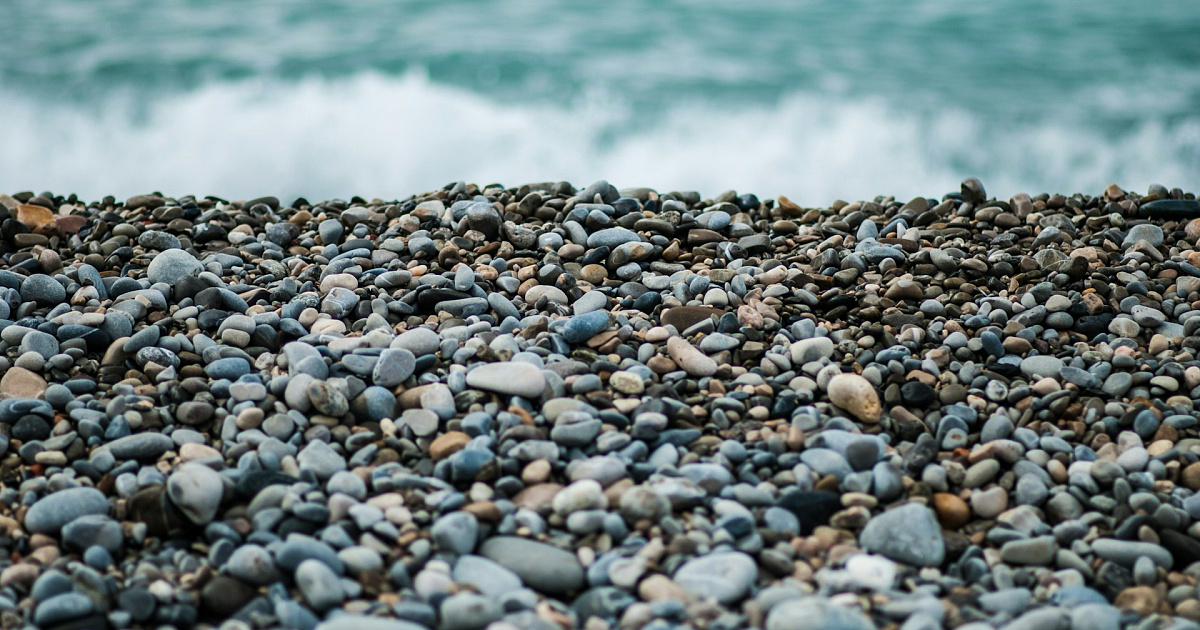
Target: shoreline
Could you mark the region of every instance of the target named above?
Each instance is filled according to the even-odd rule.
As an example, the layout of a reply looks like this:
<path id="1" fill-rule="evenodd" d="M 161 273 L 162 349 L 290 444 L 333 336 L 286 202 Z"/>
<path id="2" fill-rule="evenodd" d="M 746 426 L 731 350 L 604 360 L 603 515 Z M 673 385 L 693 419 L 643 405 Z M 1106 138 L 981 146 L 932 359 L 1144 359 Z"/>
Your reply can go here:
<path id="1" fill-rule="evenodd" d="M 397 201 L 174 198 L 154 194 L 97 201 L 0 193 L 0 446 L 0 610 L 36 627 L 255 627 L 257 617 L 277 626 L 337 630 L 444 628 L 665 628 L 684 623 L 789 630 L 828 628 L 1143 627 L 1200 628 L 1200 527 L 1200 204 L 1193 193 L 1153 185 L 1144 195 L 1112 185 L 1098 194 L 989 196 L 981 182 L 968 177 L 957 192 L 905 201 L 882 197 L 813 208 L 731 191 L 716 196 L 557 182 L 509 188 L 455 184 Z"/>

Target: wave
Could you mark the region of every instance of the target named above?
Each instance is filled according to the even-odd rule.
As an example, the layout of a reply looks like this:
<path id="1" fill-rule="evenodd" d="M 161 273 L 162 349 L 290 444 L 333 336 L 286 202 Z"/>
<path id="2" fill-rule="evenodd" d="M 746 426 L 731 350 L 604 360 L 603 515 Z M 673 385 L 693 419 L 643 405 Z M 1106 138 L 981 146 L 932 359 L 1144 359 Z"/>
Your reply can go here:
<path id="1" fill-rule="evenodd" d="M 593 94 L 567 105 L 514 102 L 432 82 L 420 72 L 396 77 L 370 73 L 343 79 L 308 79 L 297 82 L 252 81 L 209 84 L 190 91 L 158 94 L 130 92 L 85 104 L 37 99 L 0 87 L 0 190 L 46 190 L 93 199 L 110 193 L 120 197 L 151 191 L 244 198 L 265 194 L 314 199 L 352 196 L 397 198 L 459 180 L 514 185 L 536 181 L 567 180 L 581 186 L 603 177 L 620 187 L 651 186 L 661 190 L 697 190 L 708 196 L 733 188 L 767 197 L 783 194 L 810 206 L 883 194 L 902 198 L 943 195 L 967 175 L 980 176 L 992 194 L 1004 197 L 1020 192 L 1099 192 L 1110 182 L 1141 191 L 1152 183 L 1195 189 L 1200 168 L 1200 117 L 1146 120 L 1121 128 L 1054 118 L 1013 123 L 953 108 L 934 110 L 881 100 L 798 92 L 770 103 L 737 105 L 693 99 L 669 100 L 649 118 L 611 95 Z"/>

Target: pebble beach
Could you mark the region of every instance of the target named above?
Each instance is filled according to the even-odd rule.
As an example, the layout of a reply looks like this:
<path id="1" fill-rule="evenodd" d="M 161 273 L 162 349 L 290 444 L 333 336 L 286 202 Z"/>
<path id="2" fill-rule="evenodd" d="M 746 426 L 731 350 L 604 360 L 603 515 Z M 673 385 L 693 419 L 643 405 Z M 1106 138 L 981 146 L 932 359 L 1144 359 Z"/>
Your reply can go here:
<path id="1" fill-rule="evenodd" d="M 95 200 L 32 191 L 0 195 L 0 627 L 8 629 L 591 630 L 940 630 L 1200 630 L 1200 200 L 1179 188 L 990 196 L 982 182 L 968 177 L 959 189 L 907 200 L 883 196 L 812 207 L 733 190 L 719 194 L 549 182 L 510 187 L 459 182 L 399 200 L 170 197 L 159 193 Z"/>

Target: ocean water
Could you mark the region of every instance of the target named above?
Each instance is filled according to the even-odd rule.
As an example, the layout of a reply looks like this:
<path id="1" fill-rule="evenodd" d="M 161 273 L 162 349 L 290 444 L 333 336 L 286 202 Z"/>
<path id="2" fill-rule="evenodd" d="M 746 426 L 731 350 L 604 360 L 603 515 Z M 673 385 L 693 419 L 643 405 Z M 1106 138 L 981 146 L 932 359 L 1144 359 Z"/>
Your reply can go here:
<path id="1" fill-rule="evenodd" d="M 3 0 L 0 4 L 0 190 L 75 192 L 87 198 L 157 191 L 225 196 L 400 197 L 462 179 L 481 184 L 566 180 L 582 185 L 603 177 L 618 185 L 697 190 L 708 196 L 732 188 L 816 205 L 883 194 L 940 196 L 968 175 L 980 176 L 992 194 L 1098 191 L 1111 182 L 1142 191 L 1151 183 L 1200 189 L 1200 6 L 1193 0 L 1063 2 L 922 0 L 816 2 L 800 0 L 558 2 L 550 0 L 345 0 L 249 2 L 225 0 Z"/>

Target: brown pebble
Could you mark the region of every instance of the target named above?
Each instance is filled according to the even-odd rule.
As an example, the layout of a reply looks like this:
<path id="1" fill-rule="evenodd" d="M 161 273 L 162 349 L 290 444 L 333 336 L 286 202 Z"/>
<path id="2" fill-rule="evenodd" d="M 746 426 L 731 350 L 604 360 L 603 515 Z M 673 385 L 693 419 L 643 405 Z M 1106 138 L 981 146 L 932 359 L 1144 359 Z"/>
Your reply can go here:
<path id="1" fill-rule="evenodd" d="M 1154 588 L 1147 586 L 1133 586 L 1119 593 L 1113 602 L 1116 607 L 1123 610 L 1131 610 L 1142 616 L 1150 615 L 1158 611 L 1163 602 L 1158 592 Z"/>
<path id="2" fill-rule="evenodd" d="M 1189 221 L 1185 226 L 1184 231 L 1188 238 L 1195 239 L 1200 238 L 1200 218 Z"/>
<path id="3" fill-rule="evenodd" d="M 430 455 L 434 461 L 440 461 L 461 450 L 469 443 L 471 438 L 467 434 L 456 431 L 449 431 L 437 437 L 430 446 Z"/>
<path id="4" fill-rule="evenodd" d="M 966 524 L 970 517 L 970 510 L 966 502 L 956 495 L 949 493 L 935 493 L 932 499 L 933 506 L 939 521 L 944 529 L 956 529 Z"/>
<path id="5" fill-rule="evenodd" d="M 638 594 L 644 601 L 663 601 L 668 600 L 689 602 L 690 598 L 684 590 L 665 575 L 656 574 L 643 579 L 638 586 Z"/>
<path id="6" fill-rule="evenodd" d="M 513 503 L 519 507 L 523 507 L 535 510 L 550 508 L 554 497 L 564 486 L 552 482 L 533 485 L 527 487 L 512 498 Z"/>
<path id="7" fill-rule="evenodd" d="M 0 398 L 33 398 L 42 399 L 48 386 L 44 378 L 40 375 L 20 367 L 10 367 L 0 379 Z"/>
<path id="8" fill-rule="evenodd" d="M 1184 468 L 1181 474 L 1181 481 L 1184 486 L 1192 490 L 1200 490 L 1200 463 L 1195 463 Z"/>
<path id="9" fill-rule="evenodd" d="M 62 234 L 72 234 L 76 233 L 88 223 L 85 217 L 77 215 L 70 215 L 68 216 L 59 216 L 55 218 L 58 231 Z"/>
<path id="10" fill-rule="evenodd" d="M 16 211 L 16 220 L 36 234 L 47 236 L 57 235 L 58 231 L 57 223 L 51 210 L 40 206 L 30 205 L 19 205 Z"/>

